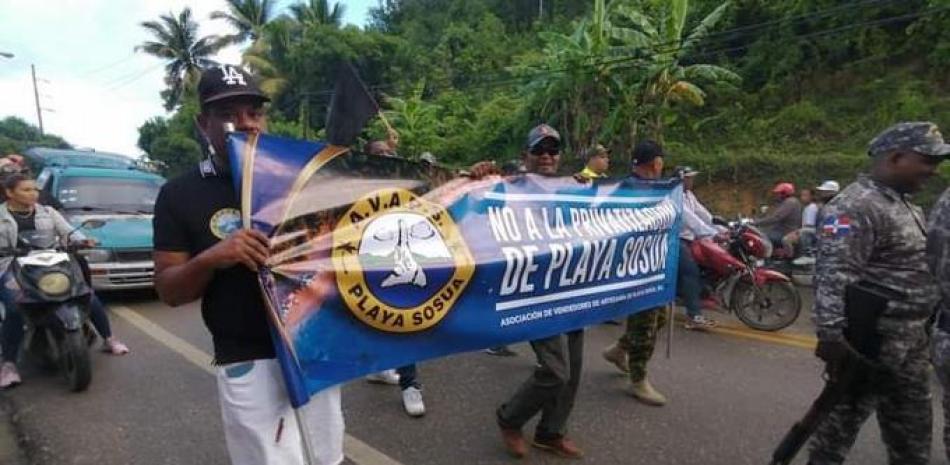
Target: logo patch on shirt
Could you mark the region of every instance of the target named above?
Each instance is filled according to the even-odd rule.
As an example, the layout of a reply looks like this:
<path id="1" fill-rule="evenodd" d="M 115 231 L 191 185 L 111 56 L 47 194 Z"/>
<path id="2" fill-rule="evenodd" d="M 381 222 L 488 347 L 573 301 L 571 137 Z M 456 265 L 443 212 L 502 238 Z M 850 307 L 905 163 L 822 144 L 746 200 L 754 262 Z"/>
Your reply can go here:
<path id="1" fill-rule="evenodd" d="M 851 223 L 850 219 L 847 215 L 841 214 L 843 215 L 832 216 L 825 219 L 822 225 L 822 236 L 828 238 L 840 238 L 849 235 L 851 231 Z"/>
<path id="2" fill-rule="evenodd" d="M 411 333 L 425 330 L 438 324 L 450 311 L 468 284 L 474 272 L 474 260 L 457 226 L 447 211 L 442 206 L 423 199 L 404 189 L 383 189 L 358 200 L 339 221 L 333 233 L 332 261 L 336 270 L 336 284 L 345 303 L 353 315 L 363 323 L 381 331 L 396 333 Z"/>
<path id="3" fill-rule="evenodd" d="M 241 228 L 242 222 L 240 211 L 233 208 L 225 208 L 216 212 L 211 218 L 209 225 L 209 229 L 214 236 L 221 240 L 225 239 L 233 233 Z"/>

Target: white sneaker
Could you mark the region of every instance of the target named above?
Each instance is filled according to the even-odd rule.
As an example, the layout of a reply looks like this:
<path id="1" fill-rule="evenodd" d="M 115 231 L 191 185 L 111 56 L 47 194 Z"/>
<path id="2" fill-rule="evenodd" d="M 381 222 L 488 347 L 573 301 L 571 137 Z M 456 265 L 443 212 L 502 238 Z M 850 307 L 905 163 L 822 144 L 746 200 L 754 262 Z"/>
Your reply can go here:
<path id="1" fill-rule="evenodd" d="M 412 386 L 402 391 L 402 398 L 404 407 L 407 414 L 413 417 L 422 417 L 425 413 L 425 408 L 422 396 L 422 391 L 416 387 Z"/>
<path id="2" fill-rule="evenodd" d="M 814 266 L 816 263 L 816 258 L 813 256 L 802 256 L 797 258 L 792 261 L 793 265 L 800 266 Z"/>
<path id="3" fill-rule="evenodd" d="M 400 380 L 398 373 L 395 370 L 391 369 L 387 370 L 366 376 L 366 380 L 371 383 L 383 384 L 392 385 L 398 385 Z"/>
<path id="4" fill-rule="evenodd" d="M 702 315 L 696 315 L 694 316 L 687 316 L 686 321 L 684 324 L 685 329 L 692 330 L 704 330 L 714 328 L 719 324 L 714 320 L 706 317 Z"/>
<path id="5" fill-rule="evenodd" d="M 0 367 L 0 389 L 6 389 L 17 385 L 21 383 L 21 379 L 15 364 L 8 362 L 4 362 Z"/>

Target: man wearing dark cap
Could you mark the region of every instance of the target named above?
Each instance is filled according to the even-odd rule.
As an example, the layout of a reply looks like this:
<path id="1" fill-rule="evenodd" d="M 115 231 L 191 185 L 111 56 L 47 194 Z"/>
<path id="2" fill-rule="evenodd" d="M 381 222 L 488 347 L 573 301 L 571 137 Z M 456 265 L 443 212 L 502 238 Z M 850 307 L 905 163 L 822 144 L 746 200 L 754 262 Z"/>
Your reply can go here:
<path id="1" fill-rule="evenodd" d="M 580 458 L 584 453 L 565 435 L 567 421 L 572 410 L 579 385 L 583 358 L 583 329 L 530 342 L 537 358 L 537 365 L 528 379 L 509 400 L 496 410 L 496 414 L 505 447 L 512 456 L 521 458 L 528 452 L 521 429 L 529 420 L 540 412 L 541 416 L 536 428 L 532 446 L 568 458 Z M 560 134 L 549 126 L 542 124 L 530 132 L 523 158 L 527 173 L 552 176 L 557 174 L 560 160 Z"/>
<path id="2" fill-rule="evenodd" d="M 645 404 L 653 406 L 664 406 L 667 402 L 666 396 L 655 390 L 647 378 L 647 365 L 653 353 L 659 331 L 666 322 L 665 307 L 657 307 L 628 316 L 624 335 L 614 344 L 602 351 L 603 358 L 623 372 L 629 374 L 631 385 L 629 392 L 634 398 Z M 654 141 L 646 140 L 635 145 L 631 176 L 641 181 L 657 180 L 661 178 L 664 163 L 662 147 Z"/>
<path id="3" fill-rule="evenodd" d="M 926 222 L 921 208 L 910 203 L 909 195 L 920 190 L 950 152 L 934 123 L 912 122 L 892 126 L 872 140 L 868 152 L 871 158 L 870 174 L 861 176 L 825 206 L 823 222 L 819 226 L 820 246 L 817 260 L 814 316 L 819 340 L 816 355 L 826 362 L 826 371 L 833 380 L 842 364 L 853 363 L 855 350 L 847 336 L 851 317 L 871 310 L 865 302 L 855 300 L 863 288 L 874 285 L 888 298 L 876 321 L 875 358 L 875 368 L 869 370 L 866 382 L 847 396 L 818 427 L 811 445 L 810 465 L 839 464 L 843 462 L 862 424 L 875 411 L 891 464 L 921 465 L 930 463 L 932 417 L 929 372 L 930 331 L 928 322 L 940 297 L 938 282 L 928 267 Z"/>
<path id="4" fill-rule="evenodd" d="M 227 447 L 233 465 L 257 465 L 265 463 L 304 464 L 303 449 L 294 412 L 290 405 L 268 327 L 267 312 L 255 272 L 269 255 L 269 239 L 259 231 L 241 228 L 240 200 L 232 185 L 226 146 L 227 125 L 240 132 L 261 133 L 266 131 L 265 103 L 269 100 L 259 89 L 250 74 L 235 66 L 224 65 L 203 71 L 198 87 L 201 110 L 197 120 L 209 157 L 193 170 L 170 181 L 162 187 L 155 206 L 154 235 L 155 286 L 161 300 L 172 307 L 201 299 L 202 317 L 213 339 L 219 397 Z M 312 397 L 302 415 L 313 434 L 307 440 L 314 450 L 316 463 L 337 465 L 342 461 L 343 424 L 339 388 L 330 388 Z"/>

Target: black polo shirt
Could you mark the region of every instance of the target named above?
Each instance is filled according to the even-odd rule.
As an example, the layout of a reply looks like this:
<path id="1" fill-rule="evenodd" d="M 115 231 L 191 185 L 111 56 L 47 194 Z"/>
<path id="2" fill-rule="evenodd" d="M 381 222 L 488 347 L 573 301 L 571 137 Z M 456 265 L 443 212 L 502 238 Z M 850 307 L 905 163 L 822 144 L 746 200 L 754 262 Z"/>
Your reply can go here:
<path id="1" fill-rule="evenodd" d="M 200 169 L 195 169 L 168 182 L 162 188 L 156 202 L 154 220 L 154 247 L 156 251 L 187 252 L 193 257 L 216 244 L 240 226 L 240 204 L 229 176 L 208 174 L 203 178 Z M 230 268 L 217 270 L 204 292 L 201 304 L 202 317 L 213 338 L 216 364 L 226 364 L 256 359 L 271 358 L 275 356 L 268 325 L 266 310 L 256 274 L 240 263 Z"/>

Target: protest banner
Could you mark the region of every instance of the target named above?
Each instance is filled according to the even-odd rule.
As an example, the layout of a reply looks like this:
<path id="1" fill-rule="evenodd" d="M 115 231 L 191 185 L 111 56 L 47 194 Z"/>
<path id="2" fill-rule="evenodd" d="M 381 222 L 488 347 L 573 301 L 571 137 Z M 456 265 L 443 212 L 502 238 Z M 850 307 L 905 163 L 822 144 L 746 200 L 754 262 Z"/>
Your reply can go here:
<path id="1" fill-rule="evenodd" d="M 259 276 L 274 322 L 275 338 L 295 405 L 302 405 L 313 392 L 366 374 L 440 356 L 550 336 L 670 303 L 675 295 L 682 188 L 678 180 L 648 181 L 631 178 L 582 184 L 570 177 L 552 178 L 527 174 L 472 180 L 438 167 L 399 159 L 352 153 L 338 146 L 266 136 L 234 134 L 229 139 L 234 181 L 241 194 L 245 225 L 259 229 L 271 238 L 271 256 Z"/>

